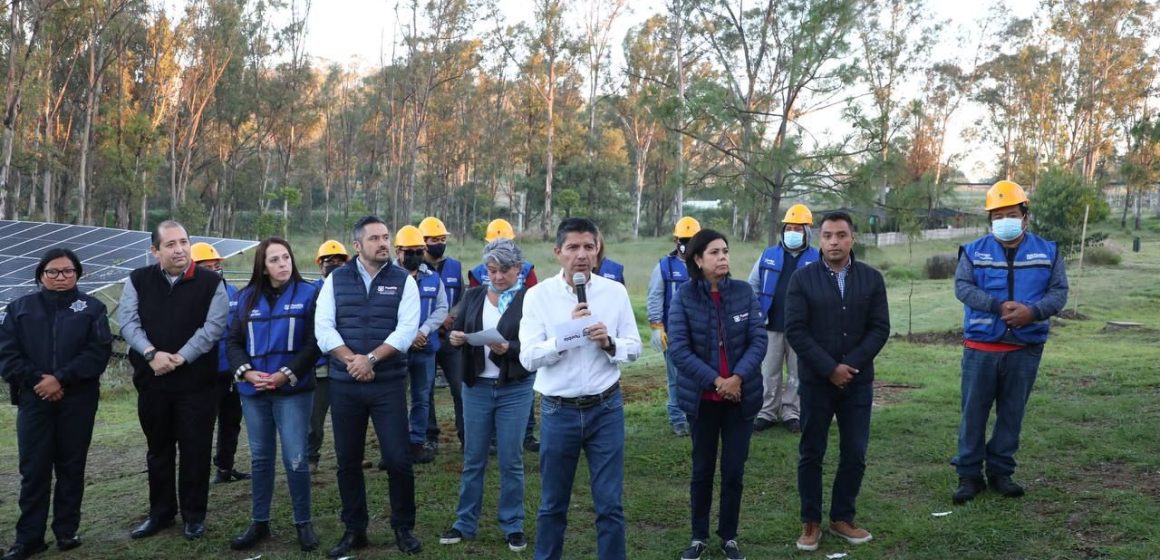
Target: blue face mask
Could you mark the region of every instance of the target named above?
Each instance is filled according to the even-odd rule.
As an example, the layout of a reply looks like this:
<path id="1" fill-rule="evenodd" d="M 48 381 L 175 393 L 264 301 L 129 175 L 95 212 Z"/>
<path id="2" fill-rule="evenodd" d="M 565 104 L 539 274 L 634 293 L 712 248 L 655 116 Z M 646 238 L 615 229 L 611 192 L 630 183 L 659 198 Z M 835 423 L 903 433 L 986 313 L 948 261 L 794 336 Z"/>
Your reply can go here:
<path id="1" fill-rule="evenodd" d="M 795 231 L 785 231 L 782 236 L 784 245 L 789 249 L 794 250 L 799 249 L 804 244 L 804 233 Z"/>
<path id="2" fill-rule="evenodd" d="M 1022 218 L 1001 218 L 992 221 L 992 229 L 993 235 L 1001 241 L 1008 242 L 1015 240 L 1023 233 Z"/>

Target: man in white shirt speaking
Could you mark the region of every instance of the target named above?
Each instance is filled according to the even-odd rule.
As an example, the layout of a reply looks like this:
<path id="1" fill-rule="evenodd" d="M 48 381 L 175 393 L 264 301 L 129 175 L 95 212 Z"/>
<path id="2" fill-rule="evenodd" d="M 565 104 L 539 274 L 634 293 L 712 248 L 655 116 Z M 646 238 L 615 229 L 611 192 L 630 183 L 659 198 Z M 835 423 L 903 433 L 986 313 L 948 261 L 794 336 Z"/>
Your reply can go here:
<path id="1" fill-rule="evenodd" d="M 581 451 L 588 461 L 597 528 L 597 555 L 600 560 L 626 559 L 625 525 L 622 502 L 624 470 L 624 419 L 619 364 L 635 361 L 641 352 L 641 340 L 625 286 L 591 273 L 597 262 L 598 228 L 587 218 L 566 218 L 558 227 L 554 252 L 562 268 L 560 273 L 537 284 L 526 293 L 520 331 L 520 362 L 526 369 L 536 371 L 534 389 L 542 395 L 540 466 L 542 488 L 534 556 L 535 560 L 557 560 L 563 557 L 564 538 L 574 477 Z M 573 340 L 578 332 L 583 340 Z"/>

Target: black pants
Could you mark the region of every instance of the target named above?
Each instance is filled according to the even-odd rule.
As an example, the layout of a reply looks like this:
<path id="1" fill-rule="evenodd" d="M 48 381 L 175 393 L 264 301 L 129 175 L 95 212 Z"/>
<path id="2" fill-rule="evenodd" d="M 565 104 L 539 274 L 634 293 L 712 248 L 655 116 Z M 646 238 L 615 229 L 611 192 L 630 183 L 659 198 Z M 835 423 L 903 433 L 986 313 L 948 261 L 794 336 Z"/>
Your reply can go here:
<path id="1" fill-rule="evenodd" d="M 714 475 L 720 448 L 721 482 L 720 509 L 717 534 L 724 541 L 737 539 L 743 484 L 744 468 L 747 460 L 754 419 L 742 417 L 740 404 L 701 400 L 696 418 L 691 418 L 692 454 L 693 469 L 690 487 L 692 530 L 692 538 L 708 542 L 713 491 Z"/>
<path id="2" fill-rule="evenodd" d="M 147 458 L 149 482 L 150 516 L 163 520 L 175 518 L 180 503 L 180 512 L 185 522 L 203 522 L 206 514 L 208 495 L 214 421 L 219 400 L 219 385 L 212 383 L 183 392 L 171 392 L 147 388 L 138 393 L 138 416 L 148 445 Z M 177 471 L 180 450 L 180 475 Z"/>
<path id="3" fill-rule="evenodd" d="M 240 399 L 231 379 L 225 378 L 219 384 L 218 390 L 220 394 L 217 417 L 217 435 L 216 454 L 213 459 L 213 463 L 218 469 L 230 471 L 234 469 L 235 463 L 235 458 L 243 416 Z"/>
<path id="4" fill-rule="evenodd" d="M 436 363 L 442 371 L 447 382 L 454 403 L 455 425 L 458 439 L 462 443 L 464 439 L 464 428 L 462 394 L 462 372 L 461 367 L 462 353 L 451 346 L 444 337 L 436 354 Z M 433 387 L 430 398 L 426 440 L 431 441 L 437 441 L 440 431 L 437 422 L 435 410 L 435 392 Z"/>
<path id="5" fill-rule="evenodd" d="M 44 401 L 30 389 L 21 389 L 17 419 L 17 434 L 21 480 L 19 503 L 21 513 L 16 525 L 16 543 L 32 546 L 43 544 L 49 510 L 50 491 L 54 472 L 56 476 L 55 490 L 52 494 L 53 512 L 52 530 L 58 539 L 75 537 L 79 527 L 86 461 L 99 399 L 99 384 L 88 383 L 81 386 L 65 388 L 63 399 L 55 402 Z"/>
<path id="6" fill-rule="evenodd" d="M 331 414 L 337 465 L 337 478 L 342 505 L 340 519 L 348 531 L 365 531 L 369 521 L 364 472 L 361 464 L 365 456 L 366 436 L 368 421 L 372 422 L 379 441 L 383 461 L 387 467 L 390 503 L 390 523 L 392 528 L 414 528 L 416 511 L 414 478 L 409 443 L 409 427 L 405 379 L 364 382 L 332 380 L 330 390 Z"/>
<path id="7" fill-rule="evenodd" d="M 316 377 L 317 383 L 313 398 L 313 406 L 308 435 L 307 454 L 308 460 L 313 463 L 320 462 L 321 448 L 324 437 L 325 418 L 330 406 L 330 382 L 328 377 Z M 316 372 L 330 366 L 326 365 L 321 368 L 316 368 Z"/>
<path id="8" fill-rule="evenodd" d="M 856 513 L 856 503 L 865 470 L 865 458 L 868 447 L 873 397 L 872 382 L 852 383 L 841 389 L 825 381 L 825 383 L 801 383 L 798 388 L 801 399 L 801 422 L 802 432 L 799 446 L 798 485 L 801 502 L 801 522 L 822 522 L 823 492 L 822 467 L 827 448 L 830 425 L 836 416 L 838 422 L 840 455 L 832 489 L 831 521 L 854 522 Z"/>

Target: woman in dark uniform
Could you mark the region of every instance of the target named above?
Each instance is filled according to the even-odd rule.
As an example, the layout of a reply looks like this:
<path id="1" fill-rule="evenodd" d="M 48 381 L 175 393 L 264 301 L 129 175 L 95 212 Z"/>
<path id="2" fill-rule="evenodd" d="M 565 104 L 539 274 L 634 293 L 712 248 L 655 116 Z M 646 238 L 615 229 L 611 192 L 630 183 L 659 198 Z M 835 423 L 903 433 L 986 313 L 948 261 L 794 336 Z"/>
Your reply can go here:
<path id="1" fill-rule="evenodd" d="M 100 391 L 99 381 L 112 353 L 112 337 L 104 303 L 77 290 L 77 282 L 84 272 L 79 258 L 69 249 L 56 248 L 46 251 L 35 270 L 35 279 L 41 290 L 12 301 L 0 316 L 0 373 L 10 386 L 13 403 L 18 406 L 17 433 L 21 479 L 19 503 L 21 514 L 16 526 L 16 540 L 2 560 L 22 560 L 47 549 L 44 537 L 48 516 L 53 472 L 56 476 L 52 529 L 59 549 L 66 552 L 81 545 L 78 533 L 86 463 Z"/>

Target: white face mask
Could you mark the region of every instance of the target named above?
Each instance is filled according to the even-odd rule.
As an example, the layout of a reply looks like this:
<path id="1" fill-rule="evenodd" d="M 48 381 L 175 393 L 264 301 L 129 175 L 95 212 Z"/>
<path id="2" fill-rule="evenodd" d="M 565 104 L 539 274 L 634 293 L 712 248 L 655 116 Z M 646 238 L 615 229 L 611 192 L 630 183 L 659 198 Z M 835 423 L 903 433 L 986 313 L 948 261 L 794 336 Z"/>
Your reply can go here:
<path id="1" fill-rule="evenodd" d="M 1001 218 L 992 221 L 992 231 L 995 237 L 1004 242 L 1009 242 L 1018 238 L 1023 232 L 1023 220 L 1020 218 Z"/>
<path id="2" fill-rule="evenodd" d="M 804 233 L 795 231 L 785 231 L 782 236 L 784 245 L 791 250 L 795 250 L 801 248 L 804 242 Z"/>

